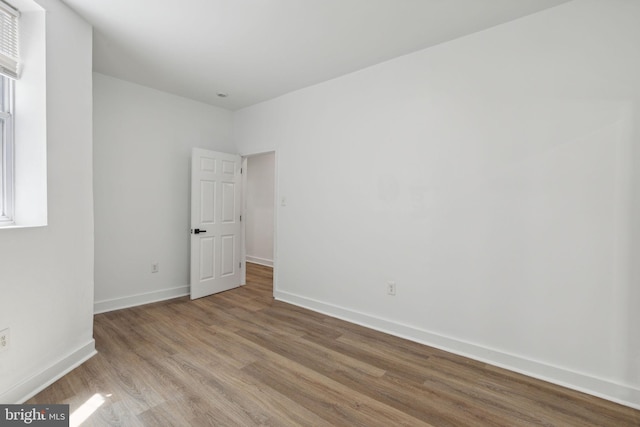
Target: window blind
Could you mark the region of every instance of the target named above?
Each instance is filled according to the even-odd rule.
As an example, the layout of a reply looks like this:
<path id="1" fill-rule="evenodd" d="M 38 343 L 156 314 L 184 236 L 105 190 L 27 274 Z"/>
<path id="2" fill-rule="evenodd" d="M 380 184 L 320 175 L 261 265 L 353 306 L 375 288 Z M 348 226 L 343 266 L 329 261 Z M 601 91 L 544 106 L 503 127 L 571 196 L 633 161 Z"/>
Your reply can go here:
<path id="1" fill-rule="evenodd" d="M 18 28 L 18 24 L 19 12 L 9 5 L 0 0 L 0 74 L 15 79 L 19 78 L 19 68 L 20 64 L 19 59 Z"/>

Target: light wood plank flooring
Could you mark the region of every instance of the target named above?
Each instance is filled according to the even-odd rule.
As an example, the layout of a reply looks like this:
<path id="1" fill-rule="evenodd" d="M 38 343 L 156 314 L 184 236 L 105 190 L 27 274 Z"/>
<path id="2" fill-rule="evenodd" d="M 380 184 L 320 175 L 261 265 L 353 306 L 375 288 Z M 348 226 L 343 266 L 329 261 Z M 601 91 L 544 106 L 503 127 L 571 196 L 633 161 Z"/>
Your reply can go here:
<path id="1" fill-rule="evenodd" d="M 82 425 L 113 426 L 248 426 L 256 425 L 301 426 L 640 426 L 639 411 L 475 361 L 347 323 L 336 319 L 273 300 L 271 269 L 248 263 L 248 286 L 194 301 L 184 298 L 99 315 L 95 317 L 95 337 L 99 354 L 34 397 L 29 403 L 69 403 L 71 411 L 102 403 Z"/>

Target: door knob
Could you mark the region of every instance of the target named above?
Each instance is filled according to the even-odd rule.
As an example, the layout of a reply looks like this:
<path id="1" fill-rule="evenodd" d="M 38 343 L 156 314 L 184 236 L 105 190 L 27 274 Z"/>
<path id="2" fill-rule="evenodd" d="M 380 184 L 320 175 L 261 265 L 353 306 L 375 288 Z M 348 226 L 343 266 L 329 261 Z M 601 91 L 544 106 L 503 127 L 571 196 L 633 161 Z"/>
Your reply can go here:
<path id="1" fill-rule="evenodd" d="M 192 230 L 193 234 L 195 234 L 206 233 L 206 230 L 204 230 L 196 228 L 197 229 Z"/>

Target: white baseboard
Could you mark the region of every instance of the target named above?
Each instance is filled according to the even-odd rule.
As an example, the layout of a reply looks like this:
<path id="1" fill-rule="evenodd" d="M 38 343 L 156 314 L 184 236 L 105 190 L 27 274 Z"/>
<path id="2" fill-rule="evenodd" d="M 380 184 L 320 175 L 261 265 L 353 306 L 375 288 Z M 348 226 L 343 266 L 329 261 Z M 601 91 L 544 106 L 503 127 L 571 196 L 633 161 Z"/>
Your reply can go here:
<path id="1" fill-rule="evenodd" d="M 486 363 L 605 399 L 634 408 L 640 409 L 640 389 L 627 385 L 617 383 L 585 374 L 575 372 L 490 348 L 434 333 L 418 328 L 368 314 L 290 293 L 281 291 L 274 291 L 275 300 L 286 302 L 366 327 Z"/>
<path id="2" fill-rule="evenodd" d="M 54 363 L 40 372 L 35 374 L 21 383 L 15 386 L 0 396 L 0 402 L 8 404 L 21 404 L 29 399 L 92 357 L 97 353 L 95 349 L 95 342 L 92 338 L 88 343 L 72 352 L 63 358 Z"/>
<path id="3" fill-rule="evenodd" d="M 185 296 L 190 294 L 190 288 L 188 285 L 179 287 L 128 296 L 113 299 L 98 301 L 94 302 L 94 314 L 102 313 L 127 308 L 147 304 Z"/>
<path id="4" fill-rule="evenodd" d="M 271 260 L 247 255 L 245 258 L 246 258 L 246 262 L 249 262 L 266 266 L 271 267 L 273 267 L 274 262 Z"/>

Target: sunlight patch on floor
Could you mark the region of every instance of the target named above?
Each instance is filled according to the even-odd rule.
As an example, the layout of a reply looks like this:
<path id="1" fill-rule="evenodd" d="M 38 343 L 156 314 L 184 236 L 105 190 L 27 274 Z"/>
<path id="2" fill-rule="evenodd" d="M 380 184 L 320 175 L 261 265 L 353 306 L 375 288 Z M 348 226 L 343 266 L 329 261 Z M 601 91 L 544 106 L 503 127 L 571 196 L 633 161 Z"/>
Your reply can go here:
<path id="1" fill-rule="evenodd" d="M 106 398 L 101 393 L 95 394 L 70 415 L 70 427 L 78 427 L 85 421 L 105 402 Z M 111 393 L 105 396 L 110 397 Z"/>

